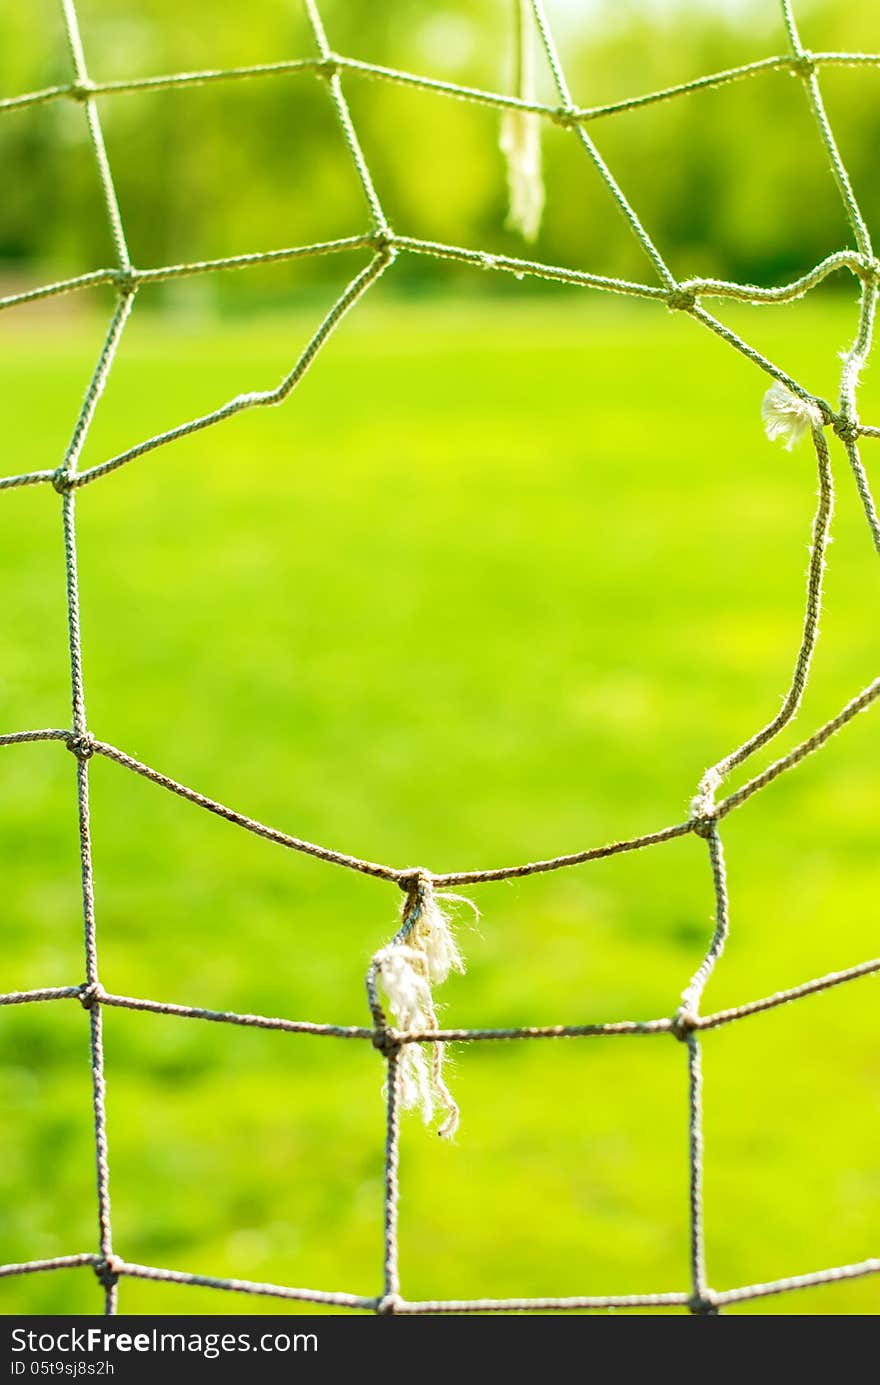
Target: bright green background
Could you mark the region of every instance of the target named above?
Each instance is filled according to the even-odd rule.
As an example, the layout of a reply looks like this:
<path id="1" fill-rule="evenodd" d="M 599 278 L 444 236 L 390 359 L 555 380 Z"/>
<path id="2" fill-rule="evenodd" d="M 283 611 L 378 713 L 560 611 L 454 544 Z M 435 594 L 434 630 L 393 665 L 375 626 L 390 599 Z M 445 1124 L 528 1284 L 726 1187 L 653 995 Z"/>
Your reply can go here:
<path id="1" fill-rule="evenodd" d="M 443 869 L 521 861 L 680 821 L 701 769 L 775 710 L 795 653 L 815 478 L 808 447 L 787 455 L 760 434 L 761 377 L 689 322 L 650 307 L 616 315 L 577 291 L 556 306 L 398 305 L 382 290 L 347 323 L 288 408 L 248 416 L 144 460 L 84 492 L 79 503 L 86 683 L 94 732 L 191 784 L 282 827 L 372 858 Z M 380 1280 L 381 1064 L 368 1047 L 115 1012 L 105 1015 L 115 1244 L 129 1260 L 371 1294 Z M 451 1148 L 408 1118 L 403 1145 L 402 1259 L 409 1296 L 649 1291 L 686 1285 L 686 1123 L 684 1050 L 664 1038 L 457 1049 L 451 1079 L 462 1109 L 462 1134 Z M 394 925 L 398 891 L 253 840 L 102 760 L 92 771 L 101 972 L 108 989 L 187 1003 L 362 1024 L 364 969 Z M 875 983 L 867 980 L 706 1037 L 707 1229 L 711 1282 L 724 1287 L 869 1256 L 877 1239 Z M 444 1021 L 458 1025 L 576 1022 L 669 1014 L 710 933 L 711 885 L 702 842 L 690 838 L 638 855 L 472 893 L 484 912 L 479 931 L 461 931 L 470 972 L 444 987 Z M 728 822 L 733 939 L 705 1003 L 715 1009 L 860 961 L 874 952 L 877 722 L 870 715 Z M 94 1239 L 86 1022 L 75 1003 L 4 1013 L 5 1257 L 26 1258 L 89 1248 Z M 4 844 L 5 988 L 77 982 L 81 973 L 72 761 L 61 746 L 7 748 L 0 759 Z M 275 379 L 313 324 L 308 316 L 264 327 L 175 334 L 136 316 L 88 449 L 91 461 L 214 400 Z M 57 497 L 45 488 L 3 498 L 5 725 L 63 725 L 67 710 L 62 552 Z M 833 712 L 874 674 L 873 554 L 837 448 L 841 486 L 822 643 L 798 736 Z M 99 328 L 82 324 L 82 345 L 40 332 L 3 337 L 10 458 L 58 456 Z M 852 307 L 782 309 L 764 319 L 765 344 L 819 389 L 830 383 Z M 5 1310 L 90 1310 L 97 1294 L 87 1272 L 6 1283 Z M 223 1311 L 234 1305 L 205 1292 L 125 1283 L 125 1310 Z M 875 1299 L 870 1281 L 757 1305 L 774 1312 L 868 1312 Z"/>
<path id="2" fill-rule="evenodd" d="M 790 454 L 764 440 L 759 415 L 765 377 L 694 323 L 653 304 L 612 305 L 582 290 L 486 298 L 487 275 L 439 269 L 405 300 L 390 275 L 352 315 L 285 408 L 252 413 L 141 460 L 83 493 L 79 505 L 85 676 L 91 729 L 157 768 L 286 830 L 370 858 L 447 870 L 529 860 L 680 822 L 702 770 L 776 711 L 798 646 L 816 469 L 807 445 Z M 105 1016 L 115 1246 L 129 1261 L 368 1294 L 381 1288 L 382 1062 L 366 1046 L 112 1011 Z M 649 1292 L 687 1288 L 686 1055 L 670 1038 L 459 1046 L 449 1073 L 463 1125 L 451 1148 L 408 1117 L 402 1149 L 401 1265 L 407 1297 Z M 367 1022 L 362 979 L 371 954 L 394 930 L 398 890 L 271 847 L 99 759 L 91 770 L 101 976 L 110 991 L 346 1024 Z M 868 979 L 706 1036 L 706 1226 L 710 1282 L 721 1289 L 875 1255 L 878 1234 L 876 981 Z M 703 843 L 690 837 L 634 856 L 471 891 L 483 921 L 459 924 L 470 970 L 442 989 L 444 1022 L 475 1027 L 644 1018 L 671 1013 L 711 934 L 711 884 Z M 869 715 L 727 822 L 733 937 L 705 1001 L 714 1010 L 862 961 L 875 952 L 878 719 Z M 216 319 L 203 299 L 164 317 L 137 305 L 82 465 L 283 375 L 361 256 L 311 268 L 254 272 L 256 306 L 283 295 L 297 310 Z M 86 1016 L 74 1002 L 13 1008 L 0 1016 L 3 1261 L 92 1250 L 96 1236 Z M 77 983 L 83 974 L 72 758 L 59 745 L 30 745 L 0 754 L 5 990 Z M 44 487 L 4 494 L 0 508 L 2 727 L 63 726 L 69 715 L 59 498 Z M 102 295 L 86 304 L 2 315 L 3 473 L 55 465 L 62 455 L 112 304 Z M 840 493 L 822 638 L 803 714 L 759 765 L 819 724 L 876 675 L 876 562 L 841 448 L 834 449 Z M 855 296 L 850 284 L 790 308 L 724 310 L 722 316 L 812 388 L 833 398 L 840 352 L 855 331 Z M 0 1312 L 94 1312 L 100 1293 L 87 1269 L 0 1283 Z M 285 1305 L 125 1280 L 122 1312 L 280 1311 Z M 871 1313 L 877 1284 L 867 1280 L 748 1305 L 747 1313 Z M 880 420 L 878 387 L 868 372 L 863 416 Z M 266 241 L 237 227 L 235 250 Z"/>

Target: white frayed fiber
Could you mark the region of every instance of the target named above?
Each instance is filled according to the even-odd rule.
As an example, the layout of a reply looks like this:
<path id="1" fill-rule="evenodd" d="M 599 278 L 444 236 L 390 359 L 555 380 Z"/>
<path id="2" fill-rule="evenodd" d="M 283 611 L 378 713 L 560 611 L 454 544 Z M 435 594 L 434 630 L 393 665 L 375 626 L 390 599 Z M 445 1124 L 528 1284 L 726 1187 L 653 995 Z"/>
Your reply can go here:
<path id="1" fill-rule="evenodd" d="M 503 114 L 500 135 L 500 145 L 507 164 L 509 211 L 506 224 L 529 242 L 534 241 L 539 232 L 545 201 L 545 192 L 542 174 L 541 117 L 534 112 L 510 109 Z M 515 78 L 516 94 L 521 101 L 535 102 L 535 64 L 531 7 L 527 0 L 513 0 L 515 35 Z"/>
<path id="2" fill-rule="evenodd" d="M 818 408 L 807 400 L 795 394 L 777 381 L 765 393 L 762 403 L 762 417 L 766 434 L 772 442 L 779 438 L 784 439 L 787 450 L 791 450 L 808 429 L 821 426 L 822 418 Z"/>
<path id="3" fill-rule="evenodd" d="M 411 945 L 420 949 L 426 958 L 429 978 L 432 983 L 439 984 L 446 980 L 452 970 L 464 973 L 464 963 L 451 931 L 449 920 L 438 905 L 436 895 L 431 891 L 423 897 L 421 910 L 410 931 L 407 940 Z"/>
<path id="4" fill-rule="evenodd" d="M 381 983 L 388 1000 L 389 1007 L 398 1027 L 403 1031 L 425 1031 L 437 1027 L 425 956 L 421 951 L 399 944 L 391 945 L 376 955 Z M 419 1108 L 426 1125 L 434 1116 L 434 1097 L 426 1056 L 420 1044 L 404 1045 L 400 1060 L 401 1101 L 404 1109 Z"/>
<path id="5" fill-rule="evenodd" d="M 415 895 L 408 898 L 404 911 L 404 923 L 396 939 L 374 956 L 373 962 L 397 1027 L 403 1032 L 429 1032 L 438 1028 L 431 985 L 442 984 L 453 970 L 464 972 L 464 964 L 447 920 L 431 888 L 423 884 Z M 443 1079 L 444 1045 L 408 1043 L 402 1046 L 399 1062 L 401 1104 L 404 1109 L 419 1108 L 426 1125 L 432 1121 L 437 1106 L 446 1113 L 438 1134 L 451 1139 L 458 1127 L 459 1111 Z"/>

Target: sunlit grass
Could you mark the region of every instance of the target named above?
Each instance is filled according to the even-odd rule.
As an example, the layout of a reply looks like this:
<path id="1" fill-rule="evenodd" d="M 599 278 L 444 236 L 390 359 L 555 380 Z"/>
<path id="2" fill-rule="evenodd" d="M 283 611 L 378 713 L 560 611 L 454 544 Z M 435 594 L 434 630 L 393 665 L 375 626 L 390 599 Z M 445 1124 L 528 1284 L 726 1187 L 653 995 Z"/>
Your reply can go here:
<path id="1" fill-rule="evenodd" d="M 529 860 L 682 821 L 701 771 L 776 711 L 799 639 L 816 469 L 807 445 L 790 455 L 766 443 L 759 424 L 764 377 L 695 325 L 648 304 L 612 314 L 583 292 L 537 304 L 395 304 L 381 290 L 343 328 L 288 406 L 247 415 L 136 462 L 81 494 L 79 512 L 85 677 L 91 729 L 159 769 L 290 832 L 376 860 L 448 870 Z M 373 1294 L 381 1283 L 382 1065 L 368 1046 L 114 1012 L 105 1015 L 115 1247 L 126 1259 L 208 1273 Z M 411 1297 L 624 1293 L 688 1288 L 685 1052 L 666 1038 L 458 1047 L 450 1070 L 463 1125 L 452 1148 L 408 1118 L 403 1137 L 401 1218 L 403 1289 Z M 196 1004 L 344 1023 L 366 1023 L 365 965 L 394 929 L 399 891 L 258 842 L 102 760 L 93 763 L 93 822 L 101 976 L 108 990 Z M 878 1228 L 876 982 L 869 979 L 705 1037 L 709 1280 L 718 1288 L 860 1260 L 875 1252 Z M 445 1022 L 478 1026 L 639 1018 L 670 1014 L 711 933 L 711 883 L 702 842 L 690 837 L 642 854 L 473 892 L 483 920 L 460 923 L 470 971 L 441 992 Z M 877 720 L 868 713 L 811 761 L 734 815 L 727 827 L 733 922 L 730 949 L 706 995 L 707 1009 L 738 1002 L 865 959 L 875 952 Z M 0 1019 L 3 1262 L 93 1249 L 96 1240 L 86 1024 L 78 1005 L 6 1010 Z M 0 752 L 5 989 L 75 983 L 83 976 L 72 760 L 60 745 Z M 256 325 L 189 325 L 134 315 L 82 465 L 236 395 L 277 382 L 315 326 L 315 311 Z M 59 498 L 47 487 L 2 495 L 2 729 L 68 723 L 68 681 Z M 57 464 L 100 341 L 101 321 L 89 317 L 0 336 L 5 398 L 3 473 Z M 816 675 L 788 747 L 876 676 L 875 561 L 840 448 L 834 450 L 840 493 Z M 853 309 L 835 301 L 729 319 L 811 386 L 830 395 Z M 0 1311 L 94 1312 L 99 1290 L 87 1271 L 2 1281 Z M 123 1283 L 123 1312 L 276 1311 L 279 1305 L 160 1285 Z M 877 1290 L 870 1281 L 756 1303 L 748 1312 L 870 1313 Z"/>

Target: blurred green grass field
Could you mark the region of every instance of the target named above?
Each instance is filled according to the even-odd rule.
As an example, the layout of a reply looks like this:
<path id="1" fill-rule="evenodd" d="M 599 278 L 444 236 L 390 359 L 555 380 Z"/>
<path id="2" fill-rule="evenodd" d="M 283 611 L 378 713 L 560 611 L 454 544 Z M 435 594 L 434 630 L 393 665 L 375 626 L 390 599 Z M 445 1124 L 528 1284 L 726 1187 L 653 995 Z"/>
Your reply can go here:
<path id="1" fill-rule="evenodd" d="M 775 712 L 787 684 L 799 636 L 816 471 L 810 448 L 772 448 L 760 429 L 763 376 L 694 323 L 649 304 L 613 310 L 581 291 L 537 301 L 396 302 L 382 286 L 349 318 L 286 407 L 254 412 L 140 460 L 81 493 L 79 517 L 85 680 L 92 731 L 178 779 L 289 832 L 376 860 L 448 870 L 531 860 L 682 821 L 701 771 Z M 372 1295 L 381 1286 L 382 1062 L 368 1046 L 115 1011 L 104 1012 L 115 1249 L 128 1261 Z M 688 1288 L 685 1050 L 663 1038 L 457 1046 L 449 1074 L 463 1117 L 452 1147 L 407 1117 L 402 1147 L 401 1262 L 404 1294 L 415 1298 L 645 1292 Z M 397 890 L 259 842 L 103 760 L 91 770 L 100 968 L 109 991 L 336 1023 L 367 1023 L 363 972 L 396 925 Z M 721 1289 L 876 1255 L 879 1230 L 877 985 L 869 978 L 705 1036 L 706 1228 L 710 1283 Z M 670 1015 L 711 934 L 711 882 L 702 841 L 689 837 L 644 853 L 469 892 L 483 913 L 479 927 L 460 917 L 469 970 L 439 993 L 446 1024 L 491 1026 L 582 1022 Z M 705 995 L 708 1011 L 866 960 L 876 952 L 878 717 L 869 713 L 725 824 L 733 914 L 730 947 Z M 10 1008 L 0 1018 L 2 1261 L 92 1250 L 96 1239 L 87 1024 L 78 1004 Z M 79 983 L 83 972 L 72 759 L 59 744 L 0 752 L 5 990 Z M 283 374 L 319 319 L 315 309 L 244 325 L 165 320 L 135 311 L 83 459 L 83 466 Z M 42 487 L 3 494 L 0 510 L 2 729 L 64 725 L 70 719 L 59 497 Z M 104 328 L 99 314 L 0 325 L 4 474 L 60 461 Z M 795 743 L 876 676 L 876 563 L 840 446 L 833 449 L 839 496 L 816 673 L 797 723 L 750 770 Z M 833 398 L 839 351 L 855 330 L 855 304 L 820 294 L 820 302 L 725 317 L 809 386 Z M 0 1312 L 93 1313 L 100 1295 L 88 1269 L 2 1281 Z M 125 1280 L 121 1312 L 278 1312 L 285 1304 Z M 877 1310 L 877 1284 L 866 1280 L 748 1304 L 741 1312 L 864 1314 Z M 880 422 L 880 393 L 869 373 L 862 416 Z"/>

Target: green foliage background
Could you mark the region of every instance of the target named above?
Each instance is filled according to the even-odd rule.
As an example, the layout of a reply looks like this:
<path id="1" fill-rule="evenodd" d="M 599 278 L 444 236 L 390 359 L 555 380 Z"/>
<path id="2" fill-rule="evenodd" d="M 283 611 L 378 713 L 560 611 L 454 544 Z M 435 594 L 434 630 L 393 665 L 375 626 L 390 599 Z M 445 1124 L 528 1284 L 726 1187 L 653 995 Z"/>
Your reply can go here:
<path id="1" fill-rule="evenodd" d="M 79 506 L 86 688 L 93 731 L 174 776 L 283 828 L 375 859 L 447 869 L 531 859 L 681 821 L 701 770 L 776 710 L 796 652 L 816 472 L 809 451 L 771 448 L 759 426 L 764 376 L 692 322 L 647 302 L 617 305 L 581 290 L 549 291 L 451 267 L 401 262 L 350 318 L 285 408 L 254 412 L 143 459 L 83 493 Z M 212 1274 L 376 1293 L 381 1262 L 382 1064 L 368 1047 L 111 1011 L 105 1017 L 115 1247 L 126 1259 Z M 408 1117 L 402 1142 L 402 1286 L 409 1297 L 637 1292 L 687 1287 L 686 1096 L 684 1050 L 665 1039 L 458 1047 L 451 1073 L 464 1124 L 449 1148 Z M 257 842 L 101 760 L 91 769 L 102 981 L 114 992 L 316 1020 L 363 1023 L 366 962 L 394 928 L 399 892 Z M 867 1258 L 878 1237 L 876 980 L 865 980 L 706 1037 L 706 1215 L 710 1280 L 720 1288 Z M 365 215 L 322 89 L 307 78 L 101 102 L 136 264 L 266 248 L 361 230 Z M 689 838 L 647 853 L 475 892 L 482 923 L 460 922 L 470 971 L 443 988 L 443 1019 L 458 1026 L 589 1021 L 670 1014 L 711 933 L 711 885 L 702 842 Z M 600 146 L 678 273 L 717 272 L 773 282 L 849 242 L 798 84 L 779 74 L 593 127 Z M 864 960 L 876 950 L 878 720 L 870 715 L 729 820 L 732 944 L 705 998 L 713 1010 Z M 283 375 L 362 256 L 144 292 L 128 329 L 82 465 Z M 86 1018 L 74 1002 L 0 1013 L 0 1261 L 91 1250 L 96 1240 Z M 352 107 L 395 227 L 464 244 L 521 250 L 508 231 L 495 115 L 430 96 L 351 81 Z M 83 966 L 72 762 L 61 746 L 32 745 L 0 754 L 3 990 L 78 982 Z M 775 7 L 771 5 L 555 7 L 579 98 L 597 102 L 784 49 Z M 61 104 L 0 119 L 0 158 L 8 172 L 0 244 L 9 280 L 25 283 L 110 262 L 80 111 Z M 6 493 L 0 506 L 0 725 L 65 725 L 69 688 L 58 498 L 45 487 Z M 296 6 L 132 3 L 80 0 L 84 38 L 95 78 L 298 56 L 311 51 Z M 61 458 L 113 301 L 104 293 L 0 316 L 5 474 Z M 334 45 L 352 54 L 490 86 L 505 80 L 506 5 L 321 4 Z M 814 728 L 876 674 L 875 559 L 840 448 L 834 447 L 839 493 L 822 641 L 803 713 L 761 764 Z M 603 270 L 646 274 L 587 162 L 547 131 L 548 213 L 536 256 Z M 855 333 L 855 293 L 849 280 L 788 308 L 723 310 L 723 318 L 815 390 L 833 398 L 840 351 Z M 50 0 L 0 11 L 2 90 L 12 92 L 67 77 L 58 16 Z M 823 76 L 832 118 L 870 224 L 877 226 L 874 157 L 880 72 Z M 89 1270 L 2 1281 L 0 1312 L 92 1312 L 100 1299 Z M 282 1304 L 125 1281 L 122 1312 L 278 1311 Z M 798 5 L 810 46 L 880 48 L 871 5 Z M 867 1314 L 877 1310 L 873 1280 L 748 1304 L 744 1312 Z M 880 420 L 880 391 L 867 372 L 863 416 Z"/>
<path id="2" fill-rule="evenodd" d="M 225 255 L 356 232 L 365 225 L 360 196 L 320 81 L 306 74 L 102 100 L 101 110 L 135 262 L 144 265 Z M 797 79 L 776 71 L 737 85 L 597 122 L 590 130 L 678 275 L 711 274 L 759 281 L 797 273 L 840 245 L 846 229 Z M 347 84 L 359 132 L 393 224 L 403 232 L 488 248 L 522 249 L 503 227 L 505 192 L 495 112 L 354 77 Z M 787 50 L 778 7 L 772 0 L 723 4 L 648 0 L 583 5 L 559 1 L 549 9 L 561 32 L 572 89 L 583 104 L 600 104 Z M 82 0 L 91 76 L 104 80 L 311 56 L 314 46 L 298 3 L 250 0 L 246 16 L 235 6 L 171 0 Z M 65 102 L 15 113 L 0 124 L 0 158 L 15 195 L 7 200 L 0 230 L 0 261 L 49 260 L 62 272 L 107 262 L 110 253 L 96 178 L 79 109 Z M 510 88 L 509 4 L 504 0 L 436 4 L 431 0 L 328 0 L 322 11 L 334 46 L 352 56 L 497 90 Z M 644 273 L 637 247 L 620 230 L 619 216 L 598 178 L 562 131 L 550 126 L 544 137 L 549 211 L 535 256 L 612 273 Z M 55 0 L 35 0 L 0 10 L 0 87 L 10 94 L 66 80 L 68 59 Z M 822 76 L 830 114 L 869 219 L 880 209 L 880 191 L 872 170 L 879 135 L 877 71 L 831 71 Z M 809 0 L 799 8 L 805 42 L 816 50 L 876 49 L 876 14 L 871 0 Z M 251 291 L 238 279 L 197 290 L 227 296 Z M 397 277 L 425 277 L 425 265 L 409 262 Z M 555 104 L 548 76 L 541 71 L 541 96 Z"/>

